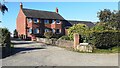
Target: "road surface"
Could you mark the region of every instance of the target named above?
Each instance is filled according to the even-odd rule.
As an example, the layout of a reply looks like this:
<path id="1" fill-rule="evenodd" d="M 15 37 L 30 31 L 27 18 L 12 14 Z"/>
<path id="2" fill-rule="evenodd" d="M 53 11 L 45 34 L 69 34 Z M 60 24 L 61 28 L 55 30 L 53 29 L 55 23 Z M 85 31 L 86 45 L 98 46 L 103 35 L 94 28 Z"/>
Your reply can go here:
<path id="1" fill-rule="evenodd" d="M 39 43 L 27 41 L 11 41 L 15 43 L 14 45 L 16 49 L 16 53 L 13 55 L 9 57 L 2 59 L 2 66 L 118 66 L 118 54 L 101 54 L 85 53 L 80 53 L 69 51 L 63 48 L 61 48 L 54 46 L 48 46 L 42 43 Z"/>

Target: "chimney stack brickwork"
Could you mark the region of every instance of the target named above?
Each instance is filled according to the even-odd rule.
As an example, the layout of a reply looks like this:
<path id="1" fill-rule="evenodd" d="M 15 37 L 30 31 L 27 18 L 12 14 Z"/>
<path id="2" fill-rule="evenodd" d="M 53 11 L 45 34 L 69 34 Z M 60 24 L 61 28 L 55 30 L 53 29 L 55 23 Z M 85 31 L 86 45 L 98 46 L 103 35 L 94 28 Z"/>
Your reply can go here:
<path id="1" fill-rule="evenodd" d="M 23 5 L 21 1 L 20 3 L 20 9 L 24 8 L 23 7 Z"/>
<path id="2" fill-rule="evenodd" d="M 58 8 L 56 6 L 56 13 L 58 13 Z"/>

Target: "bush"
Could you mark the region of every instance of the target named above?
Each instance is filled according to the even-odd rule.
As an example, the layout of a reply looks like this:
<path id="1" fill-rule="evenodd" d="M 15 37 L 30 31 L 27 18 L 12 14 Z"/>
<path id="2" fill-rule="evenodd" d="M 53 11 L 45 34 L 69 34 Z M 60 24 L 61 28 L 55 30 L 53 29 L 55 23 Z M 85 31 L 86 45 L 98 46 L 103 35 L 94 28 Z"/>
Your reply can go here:
<path id="1" fill-rule="evenodd" d="M 61 37 L 60 38 L 60 39 L 69 40 L 71 39 L 67 36 L 63 36 Z"/>
<path id="2" fill-rule="evenodd" d="M 50 31 L 51 32 L 46 32 L 45 31 L 44 36 L 49 39 L 53 36 L 53 33 Z"/>
<path id="3" fill-rule="evenodd" d="M 0 42 L 2 46 L 7 47 L 5 46 L 10 46 L 10 32 L 5 28 L 0 28 Z"/>
<path id="4" fill-rule="evenodd" d="M 0 44 L 2 47 L 2 58 L 4 58 L 12 54 L 12 49 L 10 45 L 11 45 L 10 38 L 10 32 L 5 28 L 0 28 Z"/>
<path id="5" fill-rule="evenodd" d="M 53 34 L 52 38 L 60 39 L 59 38 L 63 35 L 59 34 Z"/>
<path id="6" fill-rule="evenodd" d="M 120 44 L 120 31 L 114 31 L 110 30 L 112 31 L 100 31 L 102 32 L 98 31 L 94 31 L 91 35 L 92 36 L 90 41 L 91 41 L 92 44 L 96 46 L 96 48 L 105 49 L 111 48 L 111 47 L 115 46 L 119 46 Z"/>
<path id="7" fill-rule="evenodd" d="M 18 33 L 16 29 L 15 29 L 13 33 L 15 34 L 13 34 L 14 36 L 12 37 L 17 38 L 18 38 Z"/>
<path id="8" fill-rule="evenodd" d="M 68 35 L 71 41 L 72 39 L 73 41 L 73 35 L 74 33 L 78 33 L 81 37 L 80 40 L 83 42 L 87 42 L 88 39 L 87 38 L 89 35 L 88 31 L 89 31 L 88 25 L 87 27 L 85 24 L 76 24 L 78 25 L 74 25 L 68 29 Z"/>

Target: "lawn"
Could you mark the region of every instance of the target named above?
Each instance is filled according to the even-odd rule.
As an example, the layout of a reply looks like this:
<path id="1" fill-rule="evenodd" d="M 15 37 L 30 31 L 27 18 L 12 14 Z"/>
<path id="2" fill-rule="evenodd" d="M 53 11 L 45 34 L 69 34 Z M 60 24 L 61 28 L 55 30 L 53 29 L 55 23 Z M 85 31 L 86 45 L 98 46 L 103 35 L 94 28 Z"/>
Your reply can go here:
<path id="1" fill-rule="evenodd" d="M 113 47 L 110 49 L 94 49 L 92 53 L 120 53 L 120 46 L 115 46 L 117 47 Z M 71 47 L 69 48 L 61 46 L 58 47 L 64 48 L 70 51 L 72 51 L 82 53 L 87 53 L 85 52 L 81 52 L 77 50 L 73 50 L 75 49 Z"/>
<path id="2" fill-rule="evenodd" d="M 119 49 L 120 51 L 120 46 L 115 46 L 117 47 L 114 47 L 110 49 L 96 49 L 92 52 L 95 53 L 120 53 Z"/>

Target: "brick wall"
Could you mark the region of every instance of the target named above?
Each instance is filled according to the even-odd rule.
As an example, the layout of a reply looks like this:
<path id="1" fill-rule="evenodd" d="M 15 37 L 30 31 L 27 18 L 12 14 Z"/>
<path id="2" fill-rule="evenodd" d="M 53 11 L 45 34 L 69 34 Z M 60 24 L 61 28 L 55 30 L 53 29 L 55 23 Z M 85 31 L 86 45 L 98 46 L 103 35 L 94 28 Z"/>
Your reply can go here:
<path id="1" fill-rule="evenodd" d="M 24 14 L 21 9 L 20 10 L 17 17 L 16 24 L 16 28 L 18 32 L 18 35 L 22 35 L 20 34 L 26 35 L 26 18 Z"/>
<path id="2" fill-rule="evenodd" d="M 41 38 L 37 38 L 37 41 L 40 42 L 50 44 L 59 46 L 64 47 L 73 47 L 74 43 L 73 41 L 63 40 L 57 39 L 59 40 L 55 39 L 51 39 Z"/>

